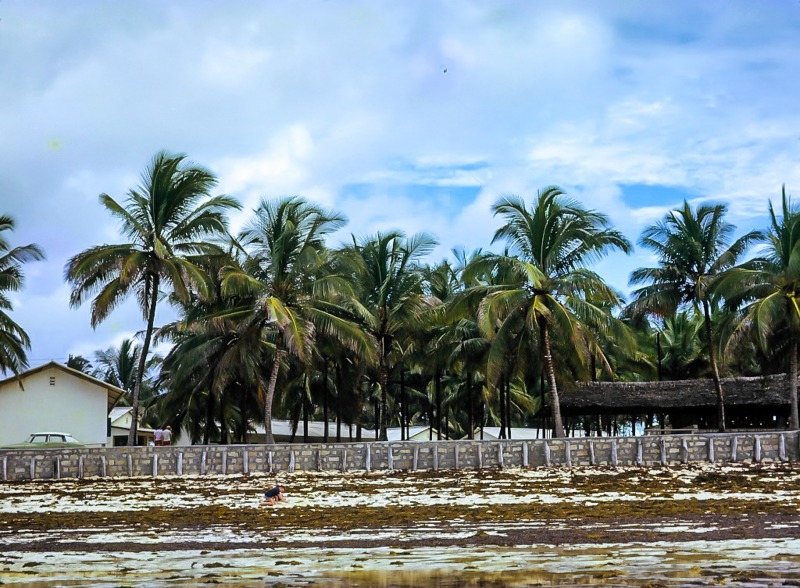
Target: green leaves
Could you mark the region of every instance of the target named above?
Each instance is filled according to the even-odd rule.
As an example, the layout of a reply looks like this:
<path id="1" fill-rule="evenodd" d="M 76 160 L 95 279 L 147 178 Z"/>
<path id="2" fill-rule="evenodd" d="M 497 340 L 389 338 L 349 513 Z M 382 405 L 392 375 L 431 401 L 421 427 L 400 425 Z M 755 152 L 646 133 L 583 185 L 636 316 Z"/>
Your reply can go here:
<path id="1" fill-rule="evenodd" d="M 26 350 L 30 348 L 30 341 L 27 334 L 5 311 L 13 310 L 11 300 L 6 293 L 20 291 L 24 284 L 23 264 L 33 261 L 44 259 L 44 253 L 38 245 L 32 244 L 24 246 L 13 247 L 3 233 L 13 231 L 15 227 L 14 219 L 6 215 L 0 215 L 0 374 L 8 371 L 17 374 L 28 366 L 27 361 Z"/>

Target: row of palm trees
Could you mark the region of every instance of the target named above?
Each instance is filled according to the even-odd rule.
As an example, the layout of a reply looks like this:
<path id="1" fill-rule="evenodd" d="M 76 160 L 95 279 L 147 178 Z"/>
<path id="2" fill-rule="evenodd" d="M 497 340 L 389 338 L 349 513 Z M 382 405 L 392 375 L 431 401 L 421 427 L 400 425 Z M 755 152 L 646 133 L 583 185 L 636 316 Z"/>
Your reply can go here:
<path id="1" fill-rule="evenodd" d="M 430 265 L 424 261 L 438 243 L 429 235 L 389 231 L 352 240 L 334 249 L 325 240 L 345 225 L 345 217 L 298 197 L 262 201 L 238 236 L 229 235 L 226 216 L 240 205 L 228 196 L 211 196 L 217 178 L 181 155 L 158 153 L 123 203 L 103 193 L 99 202 L 121 222 L 123 243 L 93 247 L 72 257 L 64 268 L 73 307 L 91 300 L 91 323 L 96 327 L 129 293 L 136 296 L 145 324 L 130 400 L 136 424 L 143 387 L 160 390 L 148 404 L 152 417 L 186 429 L 194 441 L 243 441 L 255 421 L 264 421 L 267 442 L 273 442 L 271 426 L 274 413 L 298 421 L 318 418 L 374 427 L 385 440 L 388 426 L 422 422 L 449 436 L 472 435 L 476 426 L 498 421 L 505 435 L 512 423 L 525 424 L 549 406 L 555 436 L 565 435 L 558 394 L 559 387 L 584 379 L 648 380 L 660 376 L 712 376 L 718 395 L 718 428 L 725 429 L 724 394 L 719 375 L 792 371 L 791 426 L 797 428 L 796 363 L 800 315 L 795 296 L 800 284 L 800 212 L 783 192 L 780 211 L 769 209 L 771 227 L 736 238 L 723 205 L 683 206 L 643 232 L 638 244 L 654 252 L 658 265 L 634 271 L 630 304 L 590 267 L 613 250 L 629 253 L 633 245 L 600 212 L 588 210 L 553 186 L 540 190 L 530 204 L 517 197 L 502 197 L 491 209 L 503 222 L 491 242 L 504 245 L 503 253 L 454 251 L 454 259 Z M 155 325 L 158 301 L 176 306 L 180 318 L 169 325 Z M 146 366 L 153 341 L 170 341 L 171 349 L 155 369 Z M 12 363 L 0 364 L 13 371 L 24 365 L 24 339 Z M 20 263 L 42 255 L 34 245 L 26 258 L 4 262 L 19 271 Z M 744 255 L 757 243 L 756 256 L 745 260 Z"/>

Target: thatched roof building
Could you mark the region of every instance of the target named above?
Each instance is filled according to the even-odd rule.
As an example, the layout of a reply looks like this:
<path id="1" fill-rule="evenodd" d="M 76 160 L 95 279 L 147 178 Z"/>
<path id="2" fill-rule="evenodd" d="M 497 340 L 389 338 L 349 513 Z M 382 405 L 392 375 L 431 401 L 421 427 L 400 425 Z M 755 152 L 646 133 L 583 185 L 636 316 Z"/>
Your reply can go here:
<path id="1" fill-rule="evenodd" d="M 593 411 L 607 409 L 613 412 L 643 412 L 673 408 L 716 407 L 716 393 L 711 379 L 653 382 L 581 382 L 576 384 L 574 389 L 559 391 L 562 410 L 572 412 Z M 785 373 L 771 376 L 755 377 L 723 378 L 722 383 L 726 406 L 789 407 L 788 379 Z"/>
<path id="2" fill-rule="evenodd" d="M 644 414 L 661 413 L 670 415 L 672 422 L 693 423 L 715 422 L 716 393 L 711 379 L 690 380 L 651 382 L 581 382 L 559 392 L 562 413 L 567 416 L 581 416 L 603 414 Z M 722 383 L 727 416 L 735 423 L 754 426 L 784 421 L 788 414 L 790 401 L 787 374 L 757 377 L 723 378 Z"/>

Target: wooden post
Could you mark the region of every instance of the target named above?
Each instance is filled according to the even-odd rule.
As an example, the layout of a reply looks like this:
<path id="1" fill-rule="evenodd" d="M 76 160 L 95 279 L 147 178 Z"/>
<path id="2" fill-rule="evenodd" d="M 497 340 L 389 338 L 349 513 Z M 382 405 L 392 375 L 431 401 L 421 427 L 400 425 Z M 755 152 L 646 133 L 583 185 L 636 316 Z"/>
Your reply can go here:
<path id="1" fill-rule="evenodd" d="M 106 476 L 106 456 L 102 455 L 100 459 L 101 461 L 101 475 L 104 479 Z"/>
<path id="2" fill-rule="evenodd" d="M 387 467 L 390 471 L 394 469 L 394 465 L 393 450 L 391 444 L 387 445 Z"/>
<path id="3" fill-rule="evenodd" d="M 158 476 L 158 454 L 154 454 L 153 456 L 152 463 L 152 475 L 154 478 Z"/>
<path id="4" fill-rule="evenodd" d="M 708 460 L 711 464 L 715 462 L 715 455 L 714 438 L 709 436 L 708 441 Z"/>
<path id="5" fill-rule="evenodd" d="M 246 447 L 243 451 L 243 473 L 245 474 L 249 474 L 249 453 Z"/>
<path id="6" fill-rule="evenodd" d="M 523 467 L 529 467 L 529 447 L 527 442 L 523 442 Z"/>
<path id="7" fill-rule="evenodd" d="M 365 469 L 368 473 L 369 472 L 371 471 L 371 446 L 368 444 L 366 444 L 365 453 Z"/>
<path id="8" fill-rule="evenodd" d="M 755 436 L 754 441 L 754 462 L 759 464 L 762 460 L 762 447 L 761 440 L 760 436 Z"/>
<path id="9" fill-rule="evenodd" d="M 433 470 L 436 471 L 439 469 L 438 458 L 438 446 L 434 445 L 431 449 L 432 460 Z"/>
<path id="10" fill-rule="evenodd" d="M 317 448 L 316 453 L 316 469 L 318 472 L 322 471 L 322 463 L 321 450 Z"/>
<path id="11" fill-rule="evenodd" d="M 222 451 L 221 454 L 222 470 L 222 474 L 225 475 L 227 474 L 227 451 Z"/>
<path id="12" fill-rule="evenodd" d="M 687 439 L 684 436 L 681 440 L 681 460 L 684 464 L 688 463 L 689 459 L 689 451 Z"/>
<path id="13" fill-rule="evenodd" d="M 596 465 L 596 461 L 594 449 L 594 442 L 590 439 L 588 444 L 589 448 L 589 457 L 590 465 L 592 466 Z"/>
<path id="14" fill-rule="evenodd" d="M 176 472 L 178 476 L 182 476 L 183 474 L 183 452 L 179 452 L 177 457 Z"/>
<path id="15" fill-rule="evenodd" d="M 735 434 L 731 439 L 731 461 L 736 463 L 737 459 L 738 437 Z"/>
<path id="16" fill-rule="evenodd" d="M 637 449 L 636 462 L 637 466 L 641 467 L 644 465 L 643 450 L 643 443 L 641 438 L 638 438 L 637 441 L 637 446 L 636 444 Z"/>
<path id="17" fill-rule="evenodd" d="M 133 463 L 132 456 L 130 453 L 127 455 L 127 459 L 128 473 L 129 477 L 133 477 Z"/>
<path id="18" fill-rule="evenodd" d="M 618 463 L 617 440 L 616 438 L 613 438 L 611 442 L 611 458 L 612 466 L 617 467 Z"/>
<path id="19" fill-rule="evenodd" d="M 544 443 L 544 453 L 545 465 L 549 467 L 551 464 L 551 450 L 548 442 L 546 440 Z"/>
<path id="20" fill-rule="evenodd" d="M 480 443 L 477 448 L 478 464 L 478 468 L 479 470 L 483 469 L 483 457 L 482 446 Z"/>
<path id="21" fill-rule="evenodd" d="M 572 467 L 571 446 L 571 445 L 569 441 L 564 441 L 565 447 L 565 459 L 567 467 Z"/>
<path id="22" fill-rule="evenodd" d="M 346 448 L 342 448 L 341 459 L 341 469 L 342 473 L 347 471 L 347 452 Z"/>
<path id="23" fill-rule="evenodd" d="M 31 480 L 35 480 L 35 472 L 36 468 L 35 463 L 35 457 L 32 457 L 30 463 L 30 478 Z"/>
<path id="24" fill-rule="evenodd" d="M 663 437 L 659 440 L 660 446 L 660 457 L 661 465 L 664 466 L 668 465 L 668 459 L 666 447 L 666 441 Z"/>
<path id="25" fill-rule="evenodd" d="M 504 468 L 504 462 L 503 445 L 502 443 L 498 443 L 498 462 L 500 469 Z"/>
<path id="26" fill-rule="evenodd" d="M 288 471 L 292 474 L 295 470 L 295 454 L 294 450 L 290 450 L 289 468 Z"/>
<path id="27" fill-rule="evenodd" d="M 82 454 L 80 457 L 79 455 L 78 466 L 78 475 L 79 479 L 83 479 L 84 475 L 84 457 Z"/>
<path id="28" fill-rule="evenodd" d="M 786 453 L 785 436 L 782 432 L 779 437 L 779 443 L 778 456 L 780 461 L 786 461 Z"/>
<path id="29" fill-rule="evenodd" d="M 201 456 L 201 475 L 205 475 L 207 470 L 207 450 L 204 449 Z"/>
<path id="30" fill-rule="evenodd" d="M 273 454 L 272 450 L 269 450 L 267 454 L 268 460 L 268 472 L 271 474 L 273 471 Z"/>

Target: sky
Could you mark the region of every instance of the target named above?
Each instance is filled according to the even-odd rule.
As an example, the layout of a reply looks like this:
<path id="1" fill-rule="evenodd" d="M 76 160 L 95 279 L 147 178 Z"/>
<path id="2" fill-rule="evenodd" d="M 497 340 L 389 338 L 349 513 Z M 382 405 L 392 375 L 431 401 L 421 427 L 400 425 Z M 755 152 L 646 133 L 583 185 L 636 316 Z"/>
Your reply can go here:
<path id="1" fill-rule="evenodd" d="M 123 201 L 157 151 L 181 152 L 219 177 L 218 193 L 237 197 L 244 209 L 230 217 L 232 231 L 242 228 L 261 199 L 300 195 L 347 215 L 349 223 L 329 244 L 387 229 L 431 233 L 440 243 L 430 262 L 450 257 L 453 248 L 502 250 L 490 240 L 502 221 L 492 216 L 491 205 L 504 195 L 518 195 L 530 202 L 541 187 L 557 185 L 585 206 L 604 213 L 635 244 L 643 228 L 683 203 L 724 203 L 739 233 L 766 226 L 768 203 L 780 198 L 781 185 L 800 198 L 800 0 L 611 1 L 263 0 L 239 1 L 0 0 L 0 212 L 15 217 L 12 245 L 40 244 L 48 259 L 25 265 L 25 289 L 13 294 L 12 317 L 31 335 L 30 366 L 79 354 L 89 358 L 142 330 L 145 322 L 133 301 L 115 310 L 95 331 L 90 327 L 90 304 L 71 309 L 63 271 L 68 258 L 93 245 L 122 242 L 117 223 L 98 202 L 101 192 Z M 592 268 L 625 295 L 631 270 L 655 264 L 649 251 L 637 247 L 631 255 L 614 253 Z M 164 304 L 156 323 L 173 318 Z"/>

